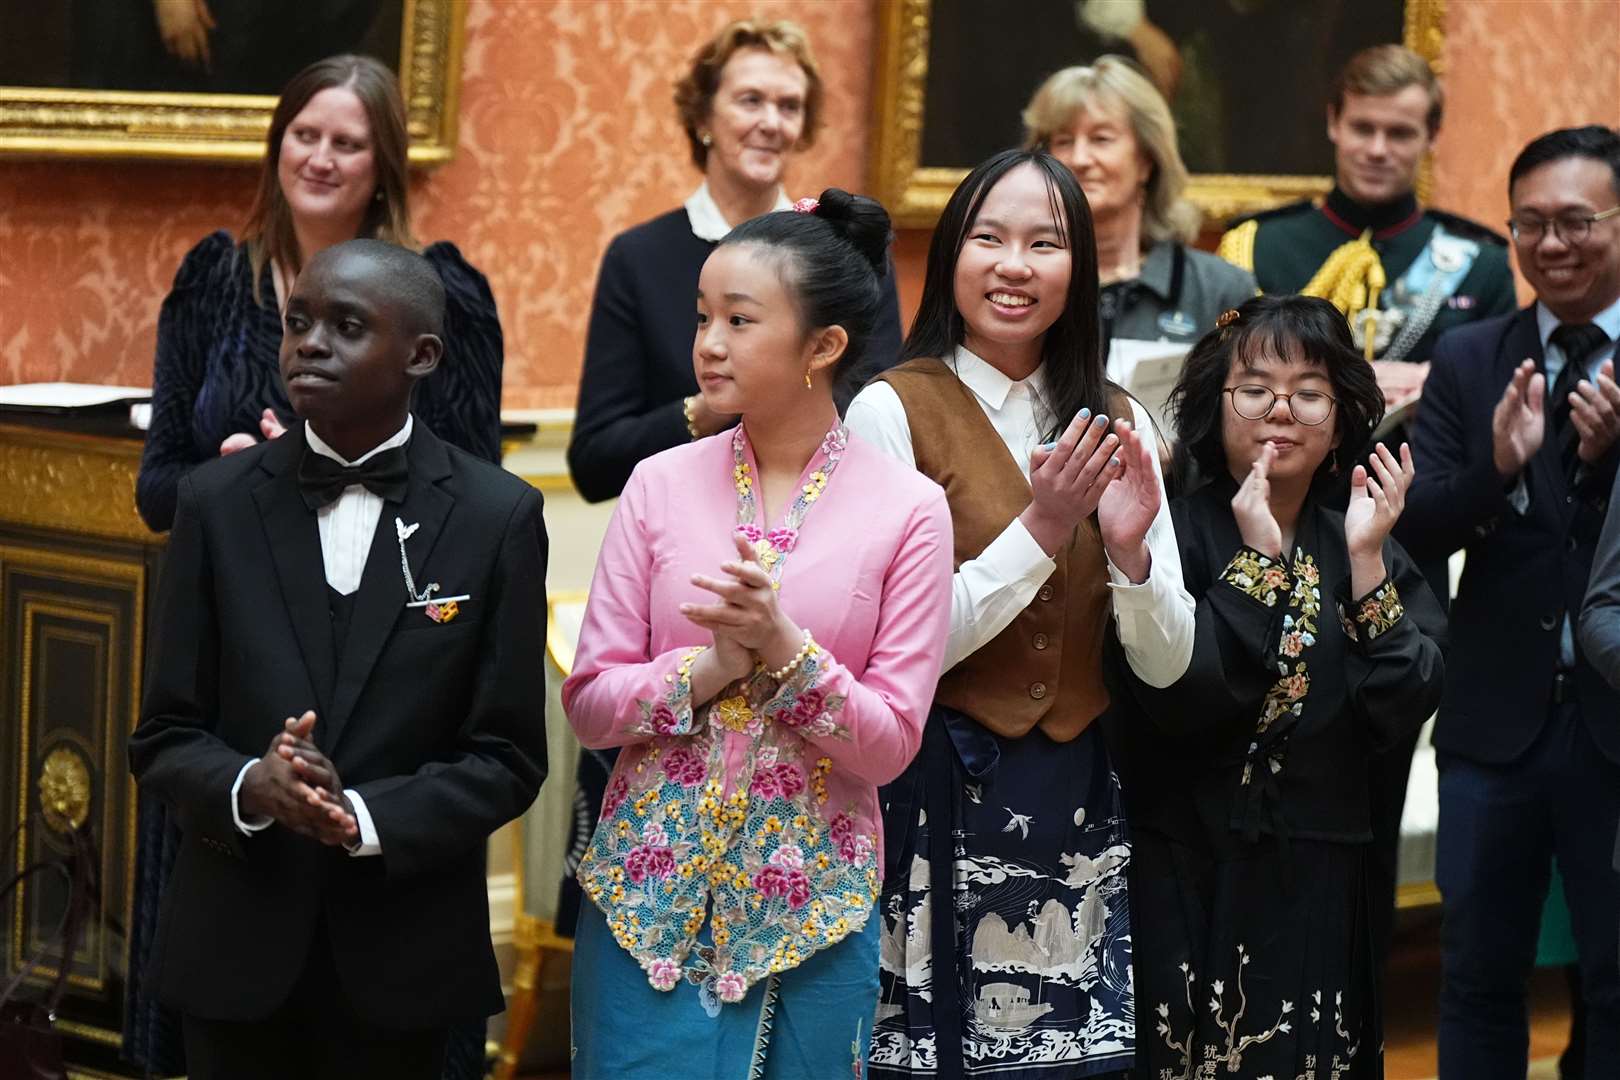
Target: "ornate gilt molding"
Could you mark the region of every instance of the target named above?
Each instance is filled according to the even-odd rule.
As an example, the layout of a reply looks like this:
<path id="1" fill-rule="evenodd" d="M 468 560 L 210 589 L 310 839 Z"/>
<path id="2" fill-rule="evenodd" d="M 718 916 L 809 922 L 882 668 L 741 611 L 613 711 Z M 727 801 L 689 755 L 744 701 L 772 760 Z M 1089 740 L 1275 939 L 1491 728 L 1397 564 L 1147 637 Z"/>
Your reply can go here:
<path id="1" fill-rule="evenodd" d="M 879 7 L 877 37 L 871 172 L 874 194 L 889 210 L 898 227 L 931 228 L 967 168 L 919 167 L 919 152 L 926 109 L 925 95 L 932 0 L 888 0 Z M 1331 188 L 1331 177 L 1302 175 L 1201 174 L 1192 176 L 1187 195 L 1211 223 L 1324 193 Z M 1445 0 L 1407 0 L 1404 19 L 1404 42 L 1440 70 L 1444 41 Z M 1433 162 L 1426 160 L 1419 178 L 1419 199 L 1427 199 Z"/>
<path id="2" fill-rule="evenodd" d="M 212 161 L 260 161 L 264 152 L 264 139 L 276 99 L 273 95 L 187 94 L 0 86 L 0 156 L 182 159 Z M 411 143 L 409 155 L 413 165 L 436 165 L 449 161 L 454 153 L 465 0 L 405 0 L 400 73 Z"/>
<path id="3" fill-rule="evenodd" d="M 0 491 L 4 492 L 6 522 L 58 530 L 75 534 L 151 543 L 155 538 L 135 511 L 134 496 L 142 443 L 55 432 L 18 425 L 0 425 Z"/>

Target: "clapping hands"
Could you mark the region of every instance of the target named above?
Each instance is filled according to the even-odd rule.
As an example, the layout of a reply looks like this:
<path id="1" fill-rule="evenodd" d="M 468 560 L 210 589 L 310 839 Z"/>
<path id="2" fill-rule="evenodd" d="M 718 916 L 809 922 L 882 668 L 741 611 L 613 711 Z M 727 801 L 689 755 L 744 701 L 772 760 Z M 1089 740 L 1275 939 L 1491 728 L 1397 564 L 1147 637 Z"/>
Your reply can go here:
<path id="1" fill-rule="evenodd" d="M 748 675 L 754 668 L 756 654 L 772 667 L 783 666 L 800 649 L 804 634 L 782 610 L 776 592 L 752 544 L 739 532 L 732 533 L 738 558 L 721 564 L 723 579 L 694 573 L 691 584 L 715 594 L 720 602 L 712 604 L 683 603 L 680 612 L 695 624 L 709 630 L 714 635 L 714 647 L 704 658 L 713 656 L 714 672 L 724 683 Z M 699 682 L 694 672 L 694 688 Z M 695 689 L 694 697 L 702 700 Z"/>
<path id="2" fill-rule="evenodd" d="M 1345 512 L 1344 531 L 1351 564 L 1351 586 L 1353 597 L 1360 598 L 1372 592 L 1385 578 L 1386 570 L 1382 555 L 1383 544 L 1404 508 L 1404 499 L 1415 475 L 1409 445 L 1401 443 L 1399 461 L 1382 442 L 1369 457 L 1373 475 L 1364 466 L 1358 465 L 1352 471 L 1349 501 Z"/>

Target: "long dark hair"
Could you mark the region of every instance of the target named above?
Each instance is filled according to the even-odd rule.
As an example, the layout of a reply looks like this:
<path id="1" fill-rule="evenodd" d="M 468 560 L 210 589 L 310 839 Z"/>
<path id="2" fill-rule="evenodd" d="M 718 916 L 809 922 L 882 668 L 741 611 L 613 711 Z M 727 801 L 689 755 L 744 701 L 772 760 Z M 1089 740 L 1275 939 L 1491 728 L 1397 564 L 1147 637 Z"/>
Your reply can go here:
<path id="1" fill-rule="evenodd" d="M 1098 310 L 1099 291 L 1095 239 L 1089 206 L 1077 181 L 1067 167 L 1039 148 L 1002 151 L 974 168 L 952 193 L 931 238 L 921 303 L 903 349 L 903 358 L 936 357 L 949 362 L 965 338 L 966 325 L 955 304 L 954 287 L 957 259 L 981 206 L 991 189 L 1010 171 L 1028 163 L 1040 171 L 1045 179 L 1054 223 L 1073 260 L 1069 288 L 1063 311 L 1044 335 L 1041 352 L 1044 373 L 1046 416 L 1039 418 L 1045 440 L 1055 439 L 1082 408 L 1089 408 L 1095 413 L 1106 412 L 1109 384 L 1105 376 Z"/>
<path id="2" fill-rule="evenodd" d="M 823 190 L 814 210 L 807 212 L 791 210 L 767 213 L 739 224 L 718 245 L 757 245 L 783 258 L 782 282 L 786 291 L 793 296 L 807 331 L 839 324 L 846 332 L 849 341 L 832 374 L 835 380 L 847 370 L 861 370 L 884 297 L 880 283 L 885 267 L 892 233 L 889 215 L 876 200 L 835 188 Z"/>
<path id="3" fill-rule="evenodd" d="M 1177 439 L 1175 474 L 1184 493 L 1198 481 L 1229 475 L 1222 433 L 1223 395 L 1233 360 L 1273 359 L 1320 366 L 1332 383 L 1335 402 L 1332 416 L 1340 442 L 1317 469 L 1312 487 L 1332 486 L 1332 463 L 1344 462 L 1343 476 L 1368 450 L 1373 431 L 1384 415 L 1384 401 L 1372 368 L 1354 346 L 1345 317 L 1329 302 L 1310 296 L 1257 296 L 1241 304 L 1226 324 L 1207 333 L 1193 347 L 1167 403 Z"/>

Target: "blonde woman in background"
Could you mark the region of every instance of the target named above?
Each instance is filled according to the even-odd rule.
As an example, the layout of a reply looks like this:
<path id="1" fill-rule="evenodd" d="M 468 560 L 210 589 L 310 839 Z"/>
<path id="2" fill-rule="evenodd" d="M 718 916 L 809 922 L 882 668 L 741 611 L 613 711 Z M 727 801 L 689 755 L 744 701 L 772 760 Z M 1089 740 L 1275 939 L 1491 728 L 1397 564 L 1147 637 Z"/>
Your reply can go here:
<path id="1" fill-rule="evenodd" d="M 1164 97 L 1133 62 L 1108 54 L 1091 65 L 1066 68 L 1049 77 L 1034 94 L 1023 114 L 1026 147 L 1045 149 L 1071 169 L 1088 200 L 1095 228 L 1101 293 L 1099 304 L 1103 338 L 1192 343 L 1213 327 L 1218 315 L 1257 294 L 1254 277 L 1211 254 L 1189 248 L 1199 229 L 1201 214 L 1185 197 L 1188 175 L 1177 146 L 1174 121 Z M 1116 361 L 1108 366 L 1111 378 L 1125 378 Z"/>

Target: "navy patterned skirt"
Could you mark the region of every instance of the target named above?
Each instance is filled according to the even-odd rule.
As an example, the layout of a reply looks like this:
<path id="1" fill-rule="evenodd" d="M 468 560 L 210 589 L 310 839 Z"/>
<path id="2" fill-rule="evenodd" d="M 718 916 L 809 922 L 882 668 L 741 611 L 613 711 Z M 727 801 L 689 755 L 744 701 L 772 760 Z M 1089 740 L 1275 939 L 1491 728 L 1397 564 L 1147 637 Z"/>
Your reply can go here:
<path id="1" fill-rule="evenodd" d="M 881 904 L 880 995 L 869 1062 L 871 1076 L 1078 1078 L 1128 1069 L 1133 1064 L 1135 1023 L 1131 968 L 1131 924 L 1126 885 L 1130 851 L 1117 779 L 1097 724 L 1069 743 L 1055 743 L 1038 729 L 1019 739 L 1002 739 L 960 713 L 936 706 L 929 718 L 923 749 L 906 774 L 885 790 L 886 880 Z"/>

